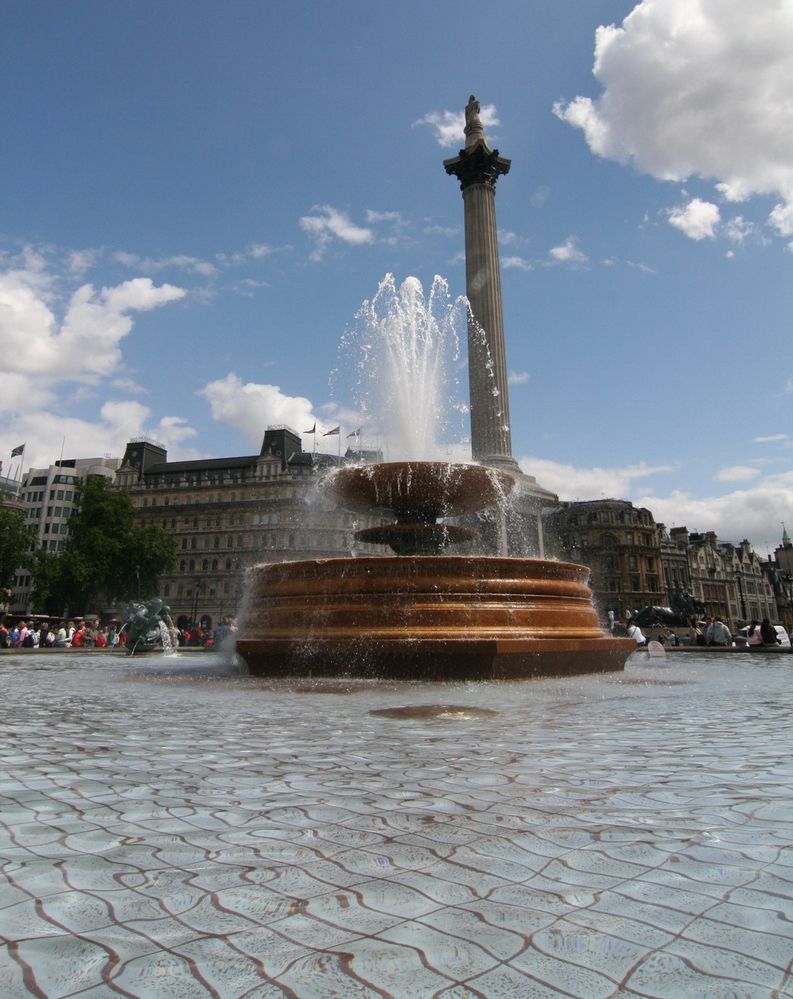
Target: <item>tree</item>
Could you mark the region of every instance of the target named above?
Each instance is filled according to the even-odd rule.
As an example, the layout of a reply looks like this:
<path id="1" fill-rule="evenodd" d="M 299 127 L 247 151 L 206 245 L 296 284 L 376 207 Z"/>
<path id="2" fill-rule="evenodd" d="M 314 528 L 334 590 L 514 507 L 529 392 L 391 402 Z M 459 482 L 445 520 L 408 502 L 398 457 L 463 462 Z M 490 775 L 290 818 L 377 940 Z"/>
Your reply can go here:
<path id="1" fill-rule="evenodd" d="M 35 532 L 24 524 L 24 511 L 0 506 L 0 593 L 11 590 L 15 574 L 20 567 L 28 567 L 30 563 L 31 550 L 35 537 Z"/>
<path id="2" fill-rule="evenodd" d="M 41 603 L 61 613 L 67 606 L 71 613 L 96 610 L 100 599 L 111 604 L 117 601 L 156 595 L 159 574 L 174 567 L 177 558 L 175 541 L 164 531 L 155 525 L 139 528 L 134 527 L 134 509 L 128 493 L 117 489 L 104 476 L 91 476 L 81 487 L 77 499 L 79 506 L 69 521 L 69 536 L 62 554 L 53 557 L 48 553 L 37 553 L 36 584 Z"/>

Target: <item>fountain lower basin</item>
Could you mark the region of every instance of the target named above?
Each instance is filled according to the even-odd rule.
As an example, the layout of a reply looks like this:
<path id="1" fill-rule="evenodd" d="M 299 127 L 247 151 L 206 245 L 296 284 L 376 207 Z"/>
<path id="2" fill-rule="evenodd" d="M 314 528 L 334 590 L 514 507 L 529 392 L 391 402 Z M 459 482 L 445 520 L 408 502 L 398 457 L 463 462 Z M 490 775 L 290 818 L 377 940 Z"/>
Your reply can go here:
<path id="1" fill-rule="evenodd" d="M 567 675 L 622 669 L 636 643 L 603 634 L 591 599 L 586 566 L 548 560 L 485 556 L 451 556 L 445 555 L 339 558 L 256 565 L 248 574 L 249 612 L 237 649 L 255 675 L 352 676 L 436 680 L 526 678 L 539 675 Z"/>

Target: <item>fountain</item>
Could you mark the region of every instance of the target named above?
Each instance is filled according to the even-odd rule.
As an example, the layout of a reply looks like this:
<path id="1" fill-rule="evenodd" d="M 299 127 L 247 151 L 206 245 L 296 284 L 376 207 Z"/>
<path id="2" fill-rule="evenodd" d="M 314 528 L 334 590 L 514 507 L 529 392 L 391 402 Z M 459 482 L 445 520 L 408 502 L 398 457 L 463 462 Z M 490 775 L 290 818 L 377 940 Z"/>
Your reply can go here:
<path id="1" fill-rule="evenodd" d="M 125 632 L 127 637 L 127 655 L 138 655 L 155 652 L 160 652 L 168 655 L 174 653 L 177 648 L 176 631 L 170 613 L 170 608 L 159 598 L 152 598 L 144 603 L 132 602 L 128 606 L 124 623 L 121 630 Z"/>
<path id="2" fill-rule="evenodd" d="M 548 497 L 512 458 L 495 208 L 495 183 L 511 164 L 488 145 L 479 115 L 480 105 L 472 95 L 465 110 L 465 148 L 443 168 L 459 179 L 465 206 L 467 299 L 451 301 L 446 281 L 436 276 L 426 302 L 420 280 L 409 276 L 399 288 L 388 274 L 374 297 L 358 310 L 358 334 L 346 334 L 342 343 L 358 350 L 356 358 L 339 369 L 358 373 L 358 409 L 380 434 L 396 429 L 396 444 L 407 460 L 339 469 L 325 487 L 341 506 L 353 511 L 394 515 L 394 522 L 358 531 L 361 542 L 388 545 L 395 555 L 298 561 L 254 566 L 247 574 L 248 600 L 236 647 L 254 674 L 379 677 L 434 680 L 523 678 L 540 674 L 571 674 L 622 669 L 635 643 L 603 634 L 592 602 L 586 567 L 543 559 L 487 554 L 447 555 L 447 546 L 476 541 L 476 530 L 445 520 L 498 508 L 503 540 L 507 535 L 504 499 L 521 488 Z M 457 362 L 459 343 L 456 322 L 462 315 L 467 323 L 472 453 L 479 465 L 416 459 L 436 458 L 447 414 L 468 409 L 449 400 L 449 361 Z"/>
<path id="3" fill-rule="evenodd" d="M 276 676 L 347 676 L 429 680 L 508 679 L 622 669 L 635 643 L 602 633 L 587 582 L 587 567 L 545 559 L 486 554 L 448 554 L 450 545 L 476 545 L 476 531 L 468 525 L 478 511 L 503 507 L 521 479 L 502 467 L 410 459 L 366 465 L 352 465 L 335 470 L 323 483 L 324 491 L 342 507 L 359 513 L 389 515 L 395 520 L 356 532 L 359 541 L 389 546 L 394 554 L 259 564 L 248 571 L 247 604 L 236 647 L 253 674 Z M 401 441 L 413 439 L 415 448 L 439 447 L 432 415 L 444 412 L 437 399 L 446 382 L 438 370 L 438 346 L 431 335 L 416 336 L 416 330 L 437 331 L 437 302 L 425 303 L 419 281 L 410 277 L 398 292 L 388 275 L 373 301 L 386 301 L 382 312 L 367 306 L 358 314 L 366 316 L 365 349 L 370 360 L 380 337 L 385 346 L 379 357 L 378 374 L 389 390 L 383 404 L 391 413 L 397 399 L 404 402 L 397 421 Z M 371 412 L 378 393 L 368 392 L 369 417 L 385 422 L 389 414 Z M 465 526 L 446 521 L 467 516 Z M 408 418 L 420 411 L 419 421 Z"/>

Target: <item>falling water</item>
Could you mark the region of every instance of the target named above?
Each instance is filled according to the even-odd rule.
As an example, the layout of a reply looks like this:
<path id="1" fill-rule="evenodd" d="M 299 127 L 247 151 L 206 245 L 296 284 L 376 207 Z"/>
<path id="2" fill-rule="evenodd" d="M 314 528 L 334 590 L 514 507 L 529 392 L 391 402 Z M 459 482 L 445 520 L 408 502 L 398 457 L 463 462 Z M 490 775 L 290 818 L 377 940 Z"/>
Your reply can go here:
<path id="1" fill-rule="evenodd" d="M 460 457 L 461 445 L 467 434 L 466 420 L 468 408 L 457 377 L 461 368 L 461 345 L 468 315 L 468 303 L 464 295 L 452 299 L 446 279 L 435 275 L 428 298 L 418 278 L 408 276 L 398 288 L 393 274 L 385 275 L 373 299 L 364 301 L 355 317 L 355 324 L 345 332 L 340 345 L 340 363 L 332 378 L 336 384 L 352 379 L 352 384 L 344 386 L 357 408 L 365 439 L 391 459 L 420 459 Z"/>

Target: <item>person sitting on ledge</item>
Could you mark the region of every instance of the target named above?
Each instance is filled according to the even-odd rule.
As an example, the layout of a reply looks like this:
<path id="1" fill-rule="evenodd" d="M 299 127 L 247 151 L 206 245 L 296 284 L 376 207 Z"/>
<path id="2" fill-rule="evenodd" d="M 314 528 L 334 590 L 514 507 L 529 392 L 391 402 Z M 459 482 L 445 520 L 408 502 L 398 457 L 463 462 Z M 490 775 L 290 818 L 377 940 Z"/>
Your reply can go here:
<path id="1" fill-rule="evenodd" d="M 732 636 L 727 626 L 723 623 L 718 616 L 708 626 L 705 635 L 707 646 L 729 647 L 732 642 Z"/>
<path id="2" fill-rule="evenodd" d="M 775 646 L 782 643 L 781 642 L 777 635 L 775 627 L 771 625 L 768 618 L 764 618 L 760 627 L 760 633 L 763 646 Z"/>
<path id="3" fill-rule="evenodd" d="M 647 645 L 647 641 L 638 625 L 632 623 L 626 628 L 627 636 L 634 639 L 638 647 Z"/>

